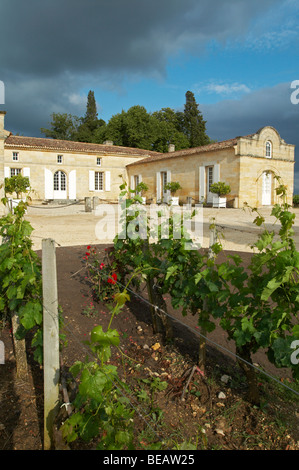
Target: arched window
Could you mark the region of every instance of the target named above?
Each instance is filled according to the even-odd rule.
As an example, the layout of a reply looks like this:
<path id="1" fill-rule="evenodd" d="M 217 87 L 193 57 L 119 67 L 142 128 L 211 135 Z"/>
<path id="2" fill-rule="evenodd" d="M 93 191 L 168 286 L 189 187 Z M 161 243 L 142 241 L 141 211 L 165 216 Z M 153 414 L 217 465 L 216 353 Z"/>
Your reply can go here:
<path id="1" fill-rule="evenodd" d="M 267 141 L 266 144 L 266 156 L 267 158 L 271 158 L 272 156 L 272 143 L 269 141 Z"/>

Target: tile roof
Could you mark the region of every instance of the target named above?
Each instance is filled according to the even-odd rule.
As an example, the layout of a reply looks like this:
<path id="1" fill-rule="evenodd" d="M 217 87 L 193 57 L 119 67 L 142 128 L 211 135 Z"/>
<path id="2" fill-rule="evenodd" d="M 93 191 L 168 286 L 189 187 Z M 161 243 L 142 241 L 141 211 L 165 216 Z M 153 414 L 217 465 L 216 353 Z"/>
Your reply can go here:
<path id="1" fill-rule="evenodd" d="M 36 149 L 58 151 L 67 151 L 83 153 L 106 154 L 119 154 L 140 157 L 153 156 L 162 154 L 144 149 L 125 147 L 112 145 L 88 143 L 63 140 L 44 138 L 17 136 L 10 134 L 5 141 L 5 148 L 13 148 Z"/>
<path id="2" fill-rule="evenodd" d="M 150 156 L 146 159 L 142 159 L 137 162 L 130 163 L 130 164 L 126 166 L 130 166 L 135 165 L 141 163 L 157 161 L 169 159 L 177 157 L 190 156 L 196 154 L 212 151 L 216 151 L 224 149 L 234 147 L 237 143 L 238 137 L 220 142 L 213 143 L 203 146 L 191 148 L 184 149 L 172 152 L 162 154 L 158 154 Z M 250 137 L 255 134 L 250 135 L 244 137 Z"/>

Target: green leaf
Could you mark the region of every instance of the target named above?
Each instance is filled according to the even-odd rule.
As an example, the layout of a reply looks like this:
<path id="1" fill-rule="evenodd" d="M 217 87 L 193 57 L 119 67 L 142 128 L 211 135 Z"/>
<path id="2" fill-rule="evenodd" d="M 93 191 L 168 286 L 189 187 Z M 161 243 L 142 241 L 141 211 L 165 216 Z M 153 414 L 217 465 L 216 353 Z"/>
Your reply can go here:
<path id="1" fill-rule="evenodd" d="M 165 280 L 167 280 L 177 272 L 178 268 L 178 266 L 177 265 L 174 265 L 170 266 L 167 270 L 167 271 L 166 275 Z"/>
<path id="2" fill-rule="evenodd" d="M 123 306 L 127 301 L 130 301 L 130 297 L 127 293 L 127 291 L 123 291 L 125 292 L 117 293 L 114 295 L 114 299 L 117 303 L 119 306 Z"/>
<path id="3" fill-rule="evenodd" d="M 104 332 L 102 327 L 103 326 L 99 325 L 92 330 L 91 335 L 91 342 L 94 343 L 98 343 L 103 346 L 111 345 L 118 346 L 120 341 L 118 331 L 114 329 L 110 329 L 109 328 L 107 332 Z"/>
<path id="4" fill-rule="evenodd" d="M 42 322 L 42 304 L 37 301 L 29 301 L 26 305 L 22 306 L 19 311 L 20 319 L 20 323 L 28 330 L 32 328 L 36 325 L 40 325 Z"/>
<path id="5" fill-rule="evenodd" d="M 83 369 L 81 376 L 81 382 L 79 386 L 79 390 L 80 394 L 86 397 L 89 397 L 98 401 L 99 403 L 101 400 L 101 393 L 104 389 L 107 383 L 107 378 L 100 370 L 96 370 L 91 372 L 87 369 Z"/>

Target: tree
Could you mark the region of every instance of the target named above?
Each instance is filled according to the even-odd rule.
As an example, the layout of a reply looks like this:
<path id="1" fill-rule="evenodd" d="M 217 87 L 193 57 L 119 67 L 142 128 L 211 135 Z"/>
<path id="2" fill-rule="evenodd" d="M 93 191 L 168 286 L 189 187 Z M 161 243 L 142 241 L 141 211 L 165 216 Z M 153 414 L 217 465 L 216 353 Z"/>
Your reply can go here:
<path id="1" fill-rule="evenodd" d="M 84 117 L 80 117 L 65 113 L 55 113 L 51 114 L 52 120 L 50 124 L 50 129 L 41 128 L 41 132 L 48 138 L 86 142 L 97 142 L 97 131 L 106 125 L 105 121 L 101 119 L 98 119 L 98 116 L 94 92 L 90 90 L 88 94 L 87 101 L 86 112 Z"/>
<path id="2" fill-rule="evenodd" d="M 179 118 L 179 114 L 170 108 L 163 108 L 159 111 L 157 111 L 152 114 L 152 117 L 154 121 L 155 129 L 153 145 L 153 150 L 163 152 L 168 152 L 168 144 L 174 144 L 177 151 L 178 150 L 189 147 L 189 142 L 187 138 L 182 131 L 181 123 Z"/>
<path id="3" fill-rule="evenodd" d="M 41 131 L 46 137 L 55 139 L 70 140 L 75 140 L 75 136 L 77 131 L 78 122 L 78 118 L 70 114 L 64 113 L 51 113 L 52 120 L 50 124 L 51 128 L 50 129 L 42 128 L 41 127 Z"/>
<path id="4" fill-rule="evenodd" d="M 210 140 L 206 132 L 206 121 L 203 120 L 203 116 L 199 110 L 194 95 L 191 91 L 187 91 L 185 97 L 186 95 L 186 101 L 184 109 L 184 130 L 185 134 L 188 138 L 190 147 L 195 147 L 209 144 Z"/>
<path id="5" fill-rule="evenodd" d="M 76 135 L 76 140 L 82 142 L 96 142 L 96 131 L 100 128 L 106 124 L 104 120 L 100 119 L 99 121 L 98 116 L 96 102 L 94 92 L 90 90 L 88 94 L 87 101 L 86 112 L 84 117 L 80 118 L 81 123 L 78 128 Z"/>
<path id="6" fill-rule="evenodd" d="M 98 143 L 108 139 L 113 141 L 115 145 L 153 150 L 154 123 L 152 117 L 143 106 L 132 106 L 128 111 L 123 111 L 111 117 L 108 123 L 104 129 L 98 133 Z"/>

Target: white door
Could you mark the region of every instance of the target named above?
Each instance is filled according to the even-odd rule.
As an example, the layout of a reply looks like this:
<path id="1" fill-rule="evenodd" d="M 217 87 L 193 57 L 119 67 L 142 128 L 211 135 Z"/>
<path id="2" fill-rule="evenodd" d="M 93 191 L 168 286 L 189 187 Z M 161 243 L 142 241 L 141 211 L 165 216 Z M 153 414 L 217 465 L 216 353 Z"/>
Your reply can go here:
<path id="1" fill-rule="evenodd" d="M 271 205 L 271 188 L 272 184 L 271 172 L 264 172 L 262 176 L 262 205 Z"/>
<path id="2" fill-rule="evenodd" d="M 56 171 L 54 174 L 54 199 L 67 199 L 66 176 L 66 174 L 62 171 Z"/>

